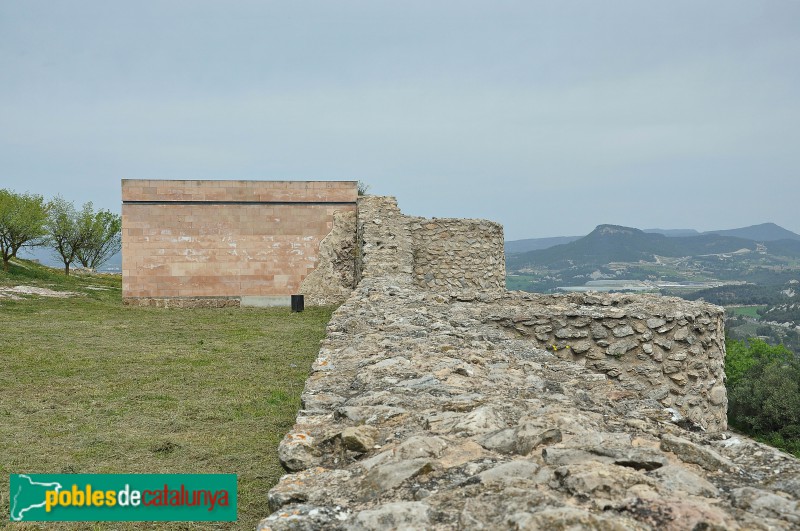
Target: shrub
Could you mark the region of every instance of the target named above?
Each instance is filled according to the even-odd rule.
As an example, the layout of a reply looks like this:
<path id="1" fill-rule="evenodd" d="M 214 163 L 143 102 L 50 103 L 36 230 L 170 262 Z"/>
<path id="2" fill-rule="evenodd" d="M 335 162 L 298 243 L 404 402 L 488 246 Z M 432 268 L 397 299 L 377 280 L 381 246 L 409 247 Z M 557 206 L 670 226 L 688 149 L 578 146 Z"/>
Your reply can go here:
<path id="1" fill-rule="evenodd" d="M 728 420 L 733 427 L 780 448 L 800 455 L 800 359 L 782 345 L 772 346 L 761 340 L 751 339 L 747 341 L 728 340 L 725 366 L 728 391 Z"/>

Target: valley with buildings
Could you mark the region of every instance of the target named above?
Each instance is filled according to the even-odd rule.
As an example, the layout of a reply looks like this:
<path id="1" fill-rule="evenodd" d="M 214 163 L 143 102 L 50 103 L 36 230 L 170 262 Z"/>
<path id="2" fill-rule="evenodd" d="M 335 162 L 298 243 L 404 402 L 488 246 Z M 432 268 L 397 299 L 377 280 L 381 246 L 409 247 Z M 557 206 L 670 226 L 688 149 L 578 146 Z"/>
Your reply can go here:
<path id="1" fill-rule="evenodd" d="M 599 291 L 604 292 L 640 292 L 683 297 L 689 300 L 701 300 L 727 307 L 726 322 L 729 336 L 740 339 L 760 337 L 772 344 L 783 343 L 795 352 L 800 352 L 800 236 L 774 224 L 768 223 L 749 227 L 705 233 L 689 230 L 643 230 L 611 225 L 601 225 L 585 237 L 544 238 L 506 242 L 508 282 L 509 289 L 546 293 Z"/>

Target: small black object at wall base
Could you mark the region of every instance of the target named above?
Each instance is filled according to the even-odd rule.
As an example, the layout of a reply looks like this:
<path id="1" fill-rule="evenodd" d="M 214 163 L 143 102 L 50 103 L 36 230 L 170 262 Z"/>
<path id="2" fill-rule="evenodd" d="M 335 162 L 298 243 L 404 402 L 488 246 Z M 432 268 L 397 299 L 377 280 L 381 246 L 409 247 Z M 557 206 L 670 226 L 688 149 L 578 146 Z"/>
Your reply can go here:
<path id="1" fill-rule="evenodd" d="M 302 312 L 304 309 L 304 295 L 291 295 L 291 312 Z"/>

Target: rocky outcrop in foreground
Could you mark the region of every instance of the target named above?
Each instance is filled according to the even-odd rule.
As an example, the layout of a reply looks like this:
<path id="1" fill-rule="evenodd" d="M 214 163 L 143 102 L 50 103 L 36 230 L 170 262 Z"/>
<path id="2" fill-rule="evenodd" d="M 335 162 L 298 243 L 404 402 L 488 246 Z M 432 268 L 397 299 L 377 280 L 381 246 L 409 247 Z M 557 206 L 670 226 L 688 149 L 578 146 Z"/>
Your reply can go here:
<path id="1" fill-rule="evenodd" d="M 514 293 L 479 294 L 472 297 L 424 291 L 404 277 L 365 277 L 345 304 L 336 311 L 306 387 L 296 425 L 279 446 L 280 460 L 290 472 L 269 492 L 270 515 L 258 525 L 259 530 L 314 529 L 800 529 L 800 460 L 726 430 L 717 413 L 725 401 L 718 371 L 724 352 L 714 338 L 715 310 L 708 305 L 616 295 L 592 295 L 598 299 L 551 298 L 579 320 L 586 311 L 588 323 L 537 330 L 532 307 L 545 303 Z M 634 310 L 656 300 L 664 316 L 638 320 Z M 657 394 L 649 394 L 647 368 L 659 367 Z M 583 353 L 564 353 L 582 340 Z M 627 347 L 611 348 L 618 342 L 636 339 Z M 697 384 L 697 394 L 682 392 Z M 600 361 L 618 368 L 598 367 Z M 608 319 L 627 319 L 624 325 Z"/>

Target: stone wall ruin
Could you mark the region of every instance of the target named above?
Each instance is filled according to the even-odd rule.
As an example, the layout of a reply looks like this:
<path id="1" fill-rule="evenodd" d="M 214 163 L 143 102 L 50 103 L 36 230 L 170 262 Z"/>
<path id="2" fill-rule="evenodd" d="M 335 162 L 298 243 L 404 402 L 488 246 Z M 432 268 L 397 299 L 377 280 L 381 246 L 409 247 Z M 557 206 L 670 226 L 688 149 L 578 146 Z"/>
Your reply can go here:
<path id="1" fill-rule="evenodd" d="M 504 242 L 502 225 L 484 220 L 458 219 L 428 219 L 416 217 L 409 217 L 408 224 L 413 250 L 413 274 L 415 284 L 425 289 L 451 291 L 478 291 L 501 290 L 505 289 L 505 262 L 502 250 Z"/>
<path id="2" fill-rule="evenodd" d="M 502 225 L 485 220 L 421 218 L 403 215 L 392 197 L 367 196 L 359 199 L 355 219 L 348 217 L 335 220 L 334 231 L 321 243 L 319 268 L 327 273 L 312 273 L 301 286 L 300 290 L 312 304 L 341 303 L 348 297 L 357 283 L 364 277 L 372 277 L 408 279 L 411 275 L 416 286 L 432 291 L 497 292 L 505 290 L 505 265 L 503 249 L 504 240 Z M 328 258 L 334 254 L 337 258 L 332 261 Z"/>
<path id="3" fill-rule="evenodd" d="M 727 429 L 727 398 L 724 383 L 724 341 L 722 308 L 706 304 L 689 302 L 682 299 L 647 295 L 597 294 L 541 295 L 516 293 L 509 303 L 498 306 L 488 318 L 528 340 L 536 347 L 554 352 L 560 358 L 583 365 L 612 379 L 621 387 L 642 398 L 657 400 L 663 406 L 672 408 L 691 423 L 705 430 L 715 432 Z"/>
<path id="4" fill-rule="evenodd" d="M 589 294 L 543 295 L 505 291 L 505 269 L 502 226 L 483 220 L 433 219 L 403 216 L 394 198 L 369 196 L 358 199 L 355 243 L 351 236 L 352 216 L 342 221 L 323 243 L 320 253 L 326 257 L 335 256 L 335 263 L 322 259 L 319 271 L 338 271 L 326 274 L 322 283 L 314 273 L 302 286 L 312 303 L 340 301 L 349 296 L 356 282 L 364 278 L 380 278 L 426 291 L 444 293 L 463 301 L 473 301 L 482 311 L 478 318 L 482 324 L 492 324 L 509 335 L 527 340 L 531 347 L 552 351 L 560 358 L 577 363 L 613 379 L 621 388 L 674 409 L 677 415 L 705 430 L 719 431 L 727 428 L 726 414 L 727 400 L 724 384 L 724 339 L 721 308 L 712 305 L 649 295 Z M 494 304 L 486 304 L 487 297 L 494 297 Z"/>
<path id="5" fill-rule="evenodd" d="M 358 286 L 334 313 L 304 390 L 296 424 L 279 445 L 279 458 L 288 472 L 268 494 L 271 515 L 258 524 L 259 530 L 334 529 L 797 529 L 800 525 L 800 462 L 786 454 L 725 430 L 724 351 L 721 308 L 708 304 L 642 295 L 542 295 L 506 292 L 486 277 L 487 289 L 478 289 L 475 275 L 465 283 L 428 284 L 416 258 L 413 218 L 404 221 L 391 198 L 367 198 L 359 201 L 354 276 Z"/>

